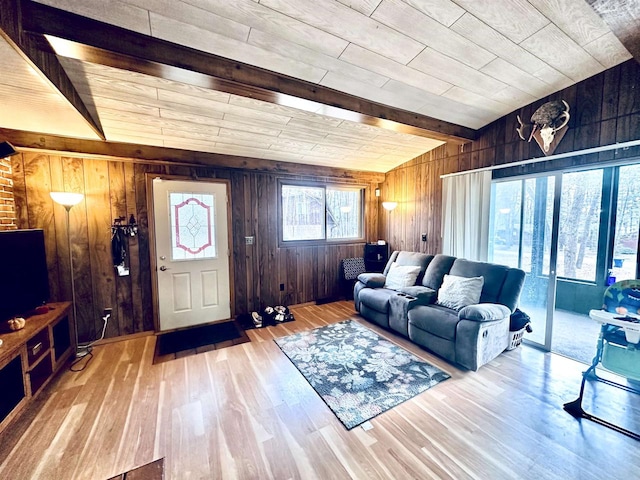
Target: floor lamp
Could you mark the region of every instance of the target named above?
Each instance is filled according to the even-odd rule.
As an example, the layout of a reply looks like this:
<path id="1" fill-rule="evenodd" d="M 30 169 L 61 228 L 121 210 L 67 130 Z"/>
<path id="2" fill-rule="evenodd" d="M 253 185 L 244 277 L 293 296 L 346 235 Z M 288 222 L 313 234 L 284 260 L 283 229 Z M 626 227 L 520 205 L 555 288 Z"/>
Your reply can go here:
<path id="1" fill-rule="evenodd" d="M 83 200 L 84 196 L 82 193 L 60 192 L 50 192 L 50 195 L 53 200 L 64 207 L 66 211 L 66 220 L 67 238 L 69 257 L 71 282 L 72 300 L 73 316 L 75 339 L 76 357 L 81 357 L 87 354 L 86 350 L 80 350 L 78 346 L 78 328 L 76 304 L 73 261 L 71 246 L 70 225 L 70 212 L 71 208 Z"/>

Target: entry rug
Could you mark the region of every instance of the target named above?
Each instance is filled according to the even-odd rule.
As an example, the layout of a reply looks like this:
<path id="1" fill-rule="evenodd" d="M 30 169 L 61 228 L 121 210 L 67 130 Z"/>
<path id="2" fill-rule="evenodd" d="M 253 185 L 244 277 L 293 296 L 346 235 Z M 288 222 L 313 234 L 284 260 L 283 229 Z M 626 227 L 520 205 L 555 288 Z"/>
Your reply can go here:
<path id="1" fill-rule="evenodd" d="M 448 374 L 415 356 L 406 350 L 384 339 L 371 330 L 352 320 L 345 321 L 277 339 L 276 343 L 344 425 L 349 430 L 449 378 Z"/>

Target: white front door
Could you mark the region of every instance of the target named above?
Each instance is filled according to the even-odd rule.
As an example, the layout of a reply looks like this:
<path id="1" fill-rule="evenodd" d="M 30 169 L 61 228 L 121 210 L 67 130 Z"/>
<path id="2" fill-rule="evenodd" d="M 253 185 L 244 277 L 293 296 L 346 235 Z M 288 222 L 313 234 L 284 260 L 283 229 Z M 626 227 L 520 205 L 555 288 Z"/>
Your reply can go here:
<path id="1" fill-rule="evenodd" d="M 227 191 L 227 183 L 164 180 L 156 177 L 152 185 L 153 190 L 157 279 L 159 331 L 163 331 L 213 322 L 230 318 L 230 290 Z"/>

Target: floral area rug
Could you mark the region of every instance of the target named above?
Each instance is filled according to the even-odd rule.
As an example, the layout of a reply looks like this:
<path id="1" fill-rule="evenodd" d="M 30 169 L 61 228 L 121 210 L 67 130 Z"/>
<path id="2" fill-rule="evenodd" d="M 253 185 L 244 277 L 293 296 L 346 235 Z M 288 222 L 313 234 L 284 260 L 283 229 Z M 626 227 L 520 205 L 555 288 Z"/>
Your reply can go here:
<path id="1" fill-rule="evenodd" d="M 407 400 L 450 377 L 447 373 L 418 358 L 406 350 L 384 339 L 371 330 L 352 320 L 348 320 L 312 330 L 276 339 L 277 344 L 346 427 L 350 429 Z"/>

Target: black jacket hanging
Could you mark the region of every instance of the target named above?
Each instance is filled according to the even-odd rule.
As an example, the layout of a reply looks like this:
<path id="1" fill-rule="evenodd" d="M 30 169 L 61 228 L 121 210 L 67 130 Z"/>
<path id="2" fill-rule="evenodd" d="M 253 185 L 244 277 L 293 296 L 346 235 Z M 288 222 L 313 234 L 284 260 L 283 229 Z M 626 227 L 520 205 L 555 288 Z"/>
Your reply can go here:
<path id="1" fill-rule="evenodd" d="M 112 233 L 111 246 L 114 266 L 124 265 L 127 254 L 126 250 L 127 242 L 124 232 L 122 228 L 113 228 Z"/>

